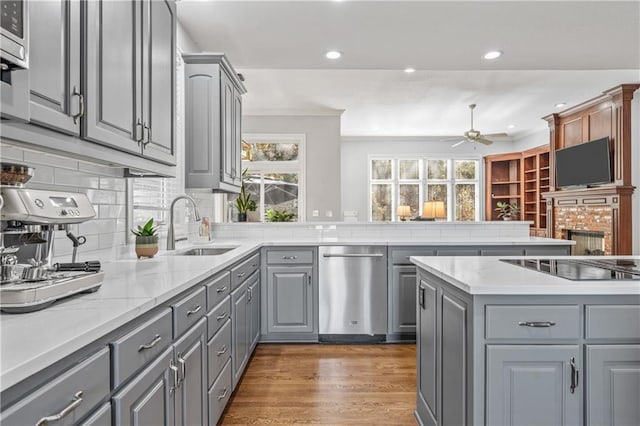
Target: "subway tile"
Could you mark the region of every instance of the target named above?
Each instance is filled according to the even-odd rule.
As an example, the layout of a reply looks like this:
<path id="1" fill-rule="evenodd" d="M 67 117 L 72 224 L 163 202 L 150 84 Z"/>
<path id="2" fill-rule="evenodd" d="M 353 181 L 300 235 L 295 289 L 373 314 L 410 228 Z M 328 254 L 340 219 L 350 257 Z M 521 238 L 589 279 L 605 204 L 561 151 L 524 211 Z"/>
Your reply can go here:
<path id="1" fill-rule="evenodd" d="M 95 189 L 88 189 L 82 191 L 86 193 L 86 194 L 91 202 L 95 204 L 116 204 L 116 198 L 117 200 L 116 192 L 112 191 Z"/>
<path id="2" fill-rule="evenodd" d="M 123 172 L 121 168 L 116 168 L 103 166 L 79 161 L 78 164 L 78 170 L 93 173 L 98 175 L 103 176 L 118 178 L 123 178 Z"/>
<path id="3" fill-rule="evenodd" d="M 120 191 L 125 191 L 126 181 L 124 178 L 115 178 L 99 177 L 99 188 L 104 189 Z"/>
<path id="4" fill-rule="evenodd" d="M 88 235 L 105 234 L 112 233 L 116 231 L 116 220 L 112 219 L 97 219 L 99 220 L 94 220 L 83 223 L 80 224 L 79 231 L 82 235 Z"/>
<path id="5" fill-rule="evenodd" d="M 64 169 L 60 168 L 56 168 L 54 174 L 55 184 L 58 185 L 73 186 L 81 188 L 99 188 L 99 177 L 94 175 L 87 174 L 87 173 Z"/>
<path id="6" fill-rule="evenodd" d="M 5 145 L 4 143 L 0 145 L 0 159 L 1 157 L 3 162 L 9 160 L 14 161 L 24 161 L 24 151 L 16 147 L 9 145 Z"/>
<path id="7" fill-rule="evenodd" d="M 52 167 L 40 165 L 36 169 L 33 177 L 30 181 L 31 183 L 54 184 L 54 175 L 55 169 Z"/>
<path id="8" fill-rule="evenodd" d="M 100 219 L 115 218 L 113 219 L 120 218 L 124 218 L 126 215 L 126 210 L 125 206 L 119 205 L 99 205 L 99 215 Z"/>

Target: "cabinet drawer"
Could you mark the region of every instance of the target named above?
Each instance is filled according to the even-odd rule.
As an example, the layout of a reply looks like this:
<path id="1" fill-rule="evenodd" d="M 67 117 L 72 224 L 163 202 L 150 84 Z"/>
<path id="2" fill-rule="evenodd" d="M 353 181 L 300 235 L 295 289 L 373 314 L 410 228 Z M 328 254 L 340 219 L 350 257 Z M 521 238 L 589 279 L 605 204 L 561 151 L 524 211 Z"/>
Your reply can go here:
<path id="1" fill-rule="evenodd" d="M 208 392 L 209 408 L 209 424 L 217 424 L 220 417 L 223 412 L 232 392 L 231 383 L 231 360 L 228 360 L 222 372 Z"/>
<path id="2" fill-rule="evenodd" d="M 173 324 L 174 338 L 179 338 L 183 333 L 204 316 L 206 305 L 206 292 L 204 287 L 201 287 L 176 303 L 171 305 L 173 312 Z"/>
<path id="3" fill-rule="evenodd" d="M 160 313 L 119 339 L 111 343 L 112 359 L 112 388 L 116 388 L 138 370 L 152 360 L 166 348 L 171 343 L 172 337 L 172 319 L 171 310 L 167 308 Z"/>
<path id="4" fill-rule="evenodd" d="M 494 305 L 486 307 L 486 339 L 569 339 L 580 338 L 579 306 L 575 305 L 513 305 L 509 306 Z"/>
<path id="5" fill-rule="evenodd" d="M 212 384 L 230 357 L 231 353 L 231 320 L 227 319 L 225 324 L 213 338 L 209 342 L 207 346 L 208 352 L 208 375 L 209 379 L 208 384 Z"/>
<path id="6" fill-rule="evenodd" d="M 213 337 L 220 328 L 224 325 L 226 321 L 231 315 L 231 297 L 227 295 L 227 298 L 212 310 L 207 316 L 208 331 L 207 336 L 209 338 Z"/>
<path id="7" fill-rule="evenodd" d="M 636 305 L 587 305 L 585 308 L 586 332 L 586 338 L 591 339 L 640 339 L 640 306 Z"/>
<path id="8" fill-rule="evenodd" d="M 111 409 L 111 404 L 107 403 L 102 406 L 91 415 L 90 417 L 80 424 L 80 426 L 108 426 L 112 424 Z"/>
<path id="9" fill-rule="evenodd" d="M 231 272 L 225 272 L 224 274 L 216 276 L 210 282 L 206 284 L 207 302 L 207 311 L 209 311 L 218 305 L 224 298 L 230 294 L 231 288 Z"/>
<path id="10" fill-rule="evenodd" d="M 105 348 L 71 369 L 46 384 L 3 412 L 0 418 L 0 424 L 7 425 L 35 425 L 43 418 L 60 413 L 63 409 L 75 406 L 65 417 L 55 422 L 55 426 L 75 424 L 109 395 L 109 350 Z"/>
<path id="11" fill-rule="evenodd" d="M 267 264 L 309 264 L 313 263 L 313 250 L 309 249 L 310 250 L 269 250 L 267 253 Z"/>
<path id="12" fill-rule="evenodd" d="M 411 264 L 409 257 L 412 256 L 435 256 L 436 253 L 434 249 L 422 248 L 417 247 L 414 249 L 392 249 L 390 256 L 393 264 Z"/>
<path id="13" fill-rule="evenodd" d="M 232 290 L 236 288 L 250 276 L 250 275 L 260 268 L 260 255 L 256 254 L 233 268 L 232 267 L 231 274 Z"/>

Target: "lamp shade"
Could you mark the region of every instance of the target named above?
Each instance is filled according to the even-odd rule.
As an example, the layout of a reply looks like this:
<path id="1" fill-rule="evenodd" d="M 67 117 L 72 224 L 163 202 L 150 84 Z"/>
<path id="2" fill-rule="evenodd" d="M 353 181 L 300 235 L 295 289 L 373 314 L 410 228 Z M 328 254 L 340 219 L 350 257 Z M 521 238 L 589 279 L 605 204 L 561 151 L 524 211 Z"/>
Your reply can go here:
<path id="1" fill-rule="evenodd" d="M 397 216 L 402 218 L 411 216 L 411 211 L 410 206 L 406 205 L 399 205 L 397 209 Z"/>
<path id="2" fill-rule="evenodd" d="M 445 208 L 444 201 L 439 201 L 432 200 L 424 202 L 421 217 L 427 219 L 441 219 L 446 218 Z"/>

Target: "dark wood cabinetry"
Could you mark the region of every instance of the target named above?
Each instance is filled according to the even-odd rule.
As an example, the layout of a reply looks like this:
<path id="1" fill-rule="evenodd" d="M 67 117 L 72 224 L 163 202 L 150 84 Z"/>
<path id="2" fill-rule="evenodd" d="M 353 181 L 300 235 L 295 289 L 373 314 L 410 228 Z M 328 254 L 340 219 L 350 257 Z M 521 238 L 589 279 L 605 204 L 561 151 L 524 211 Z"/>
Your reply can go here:
<path id="1" fill-rule="evenodd" d="M 486 220 L 498 220 L 498 212 L 495 210 L 498 202 L 504 202 L 521 204 L 522 187 L 521 176 L 521 166 L 522 158 L 521 153 L 510 153 L 506 154 L 493 155 L 485 157 L 485 166 L 487 183 L 486 188 Z"/>

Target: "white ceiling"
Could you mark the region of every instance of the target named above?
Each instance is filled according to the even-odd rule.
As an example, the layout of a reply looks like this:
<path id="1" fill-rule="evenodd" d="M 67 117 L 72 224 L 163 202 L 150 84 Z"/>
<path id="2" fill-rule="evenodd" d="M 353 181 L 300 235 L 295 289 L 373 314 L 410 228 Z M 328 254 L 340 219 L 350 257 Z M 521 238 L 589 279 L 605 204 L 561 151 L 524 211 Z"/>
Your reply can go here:
<path id="1" fill-rule="evenodd" d="M 345 110 L 342 119 L 342 135 L 454 135 L 469 128 L 467 104 L 477 102 L 475 127 L 486 133 L 506 131 L 517 137 L 546 127 L 540 117 L 554 111 L 556 102 L 579 103 L 617 84 L 640 81 L 640 1 L 493 1 L 302 1 L 209 1 L 183 0 L 178 3 L 178 17 L 201 51 L 225 52 L 238 70 L 244 74 L 249 92 L 244 101 L 246 113 L 282 113 Z M 505 51 L 503 58 L 490 62 L 481 59 L 481 54 L 492 49 Z M 323 57 L 330 48 L 344 52 L 343 58 L 332 62 Z M 407 65 L 419 69 L 413 75 L 402 71 Z"/>

